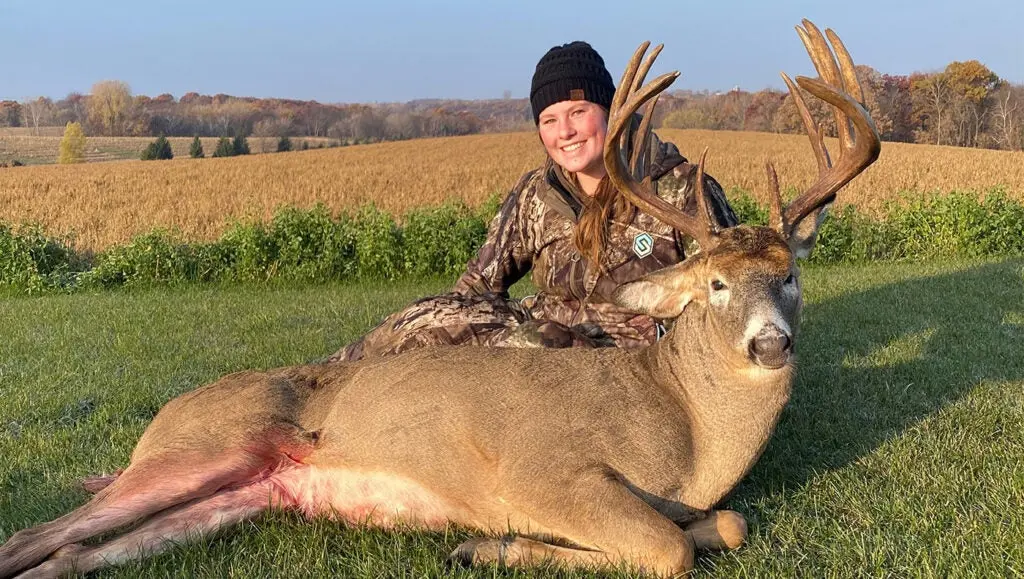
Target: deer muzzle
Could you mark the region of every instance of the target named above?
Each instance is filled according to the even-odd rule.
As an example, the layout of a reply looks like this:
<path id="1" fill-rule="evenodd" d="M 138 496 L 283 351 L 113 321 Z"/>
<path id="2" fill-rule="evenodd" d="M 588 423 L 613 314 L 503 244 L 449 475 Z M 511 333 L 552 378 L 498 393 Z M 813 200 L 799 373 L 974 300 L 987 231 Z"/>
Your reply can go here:
<path id="1" fill-rule="evenodd" d="M 751 358 L 760 366 L 772 369 L 780 368 L 788 362 L 791 355 L 793 342 L 791 335 L 774 324 L 768 324 L 761 329 L 750 342 L 749 347 Z"/>

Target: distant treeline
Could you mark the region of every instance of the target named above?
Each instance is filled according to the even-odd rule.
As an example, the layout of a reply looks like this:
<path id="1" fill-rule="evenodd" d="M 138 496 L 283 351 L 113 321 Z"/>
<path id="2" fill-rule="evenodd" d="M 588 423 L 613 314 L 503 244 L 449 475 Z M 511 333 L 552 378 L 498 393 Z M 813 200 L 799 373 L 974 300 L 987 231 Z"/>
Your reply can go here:
<path id="1" fill-rule="evenodd" d="M 61 100 L 40 97 L 23 101 L 0 101 L 0 126 L 26 127 L 63 126 L 69 122 L 80 122 L 88 135 L 129 136 L 185 136 L 330 137 L 345 144 L 533 129 L 528 99 L 454 100 L 429 99 L 398 103 L 368 104 L 327 104 L 311 101 L 268 99 L 187 93 L 178 98 L 166 93 L 155 97 L 132 94 L 128 85 L 120 81 L 102 81 L 93 86 L 90 94 L 71 93 Z M 978 61 L 952 62 L 941 72 L 887 75 L 867 66 L 856 67 L 865 93 L 865 102 L 884 140 L 1017 150 L 1024 149 L 1024 85 L 1009 83 Z M 664 96 L 657 112 L 656 127 L 796 133 L 804 131 L 789 93 L 768 89 L 753 93 L 738 88 L 727 92 L 672 91 Z M 835 133 L 834 122 L 821 102 L 808 95 L 807 102 L 830 135 Z"/>

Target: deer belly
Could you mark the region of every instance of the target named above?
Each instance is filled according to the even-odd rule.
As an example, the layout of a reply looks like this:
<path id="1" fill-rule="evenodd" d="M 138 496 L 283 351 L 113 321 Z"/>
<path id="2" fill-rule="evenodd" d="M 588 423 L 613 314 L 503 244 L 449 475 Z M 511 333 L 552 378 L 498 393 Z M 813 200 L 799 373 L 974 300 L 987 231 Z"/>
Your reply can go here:
<path id="1" fill-rule="evenodd" d="M 392 527 L 399 524 L 428 529 L 443 529 L 448 522 L 456 518 L 453 511 L 445 501 L 415 481 L 394 474 L 375 472 L 361 472 L 336 468 L 327 469 L 310 466 L 302 466 L 271 474 L 277 500 L 282 506 L 296 508 L 311 517 L 318 516 L 341 519 L 351 524 L 379 527 Z"/>

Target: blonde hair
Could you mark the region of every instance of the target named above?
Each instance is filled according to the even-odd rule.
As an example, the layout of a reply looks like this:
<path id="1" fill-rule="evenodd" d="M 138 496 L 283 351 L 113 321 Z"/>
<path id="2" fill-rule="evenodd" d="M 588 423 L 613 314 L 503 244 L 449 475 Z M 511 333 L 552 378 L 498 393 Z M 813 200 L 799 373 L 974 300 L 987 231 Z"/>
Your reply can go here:
<path id="1" fill-rule="evenodd" d="M 593 265 L 603 268 L 602 259 L 610 237 L 612 224 L 617 223 L 623 228 L 631 221 L 636 208 L 628 199 L 617 190 L 607 175 L 600 182 L 593 197 L 585 195 L 580 196 L 584 206 L 577 221 L 574 239 L 574 244 L 579 253 Z M 578 182 L 573 174 L 573 179 L 579 192 Z"/>

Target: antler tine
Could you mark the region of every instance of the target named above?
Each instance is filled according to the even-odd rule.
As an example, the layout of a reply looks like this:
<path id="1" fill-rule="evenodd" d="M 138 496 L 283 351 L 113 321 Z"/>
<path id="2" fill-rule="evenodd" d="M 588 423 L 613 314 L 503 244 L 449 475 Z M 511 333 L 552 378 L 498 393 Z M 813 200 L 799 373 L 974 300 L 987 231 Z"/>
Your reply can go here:
<path id="1" fill-rule="evenodd" d="M 768 177 L 770 189 L 769 204 L 769 226 L 779 232 L 785 234 L 785 225 L 783 219 L 783 215 L 781 193 L 777 173 L 771 161 L 770 160 L 765 163 L 766 172 Z"/>
<path id="2" fill-rule="evenodd" d="M 829 39 L 836 48 L 841 66 L 837 63 L 821 32 L 807 20 L 803 20 L 804 28 L 796 28 L 822 80 L 798 77 L 795 84 L 832 106 L 837 122 L 841 148 L 838 159 L 833 167 L 820 132 L 814 129 L 814 123 L 797 88 L 787 76 L 783 75 L 799 109 L 819 164 L 819 178 L 782 212 L 783 233 L 788 236 L 795 224 L 817 208 L 831 201 L 837 191 L 877 159 L 880 152 L 880 139 L 870 115 L 856 97 L 863 98 L 863 93 L 857 80 L 852 59 L 834 31 L 828 30 Z"/>
<path id="3" fill-rule="evenodd" d="M 650 145 L 650 136 L 652 129 L 653 114 L 660 96 L 660 94 L 653 97 L 646 107 L 645 113 L 637 130 L 634 137 L 629 167 L 631 174 L 638 179 L 642 178 L 641 172 L 641 168 L 642 161 L 646 155 Z"/>
<path id="4" fill-rule="evenodd" d="M 629 166 L 631 174 L 638 179 L 642 178 L 640 165 L 649 147 L 653 116 L 660 94 L 654 96 L 647 106 L 640 125 L 634 136 Z M 631 92 L 635 93 L 642 85 L 654 62 L 663 49 L 664 44 L 658 44 L 644 60 L 635 76 L 631 85 Z M 623 144 L 627 138 L 628 131 L 623 134 Z"/>
<path id="5" fill-rule="evenodd" d="M 865 102 L 865 97 L 859 80 L 856 75 L 855 65 L 849 53 L 844 44 L 836 33 L 831 29 L 827 28 L 825 32 L 828 39 L 832 45 L 839 63 L 840 71 L 843 75 L 845 91 L 849 94 L 857 101 L 862 103 Z"/>
<path id="6" fill-rule="evenodd" d="M 651 52 L 644 60 L 642 64 L 639 68 L 634 78 L 629 91 L 634 94 L 640 88 L 644 81 L 654 62 L 664 48 L 664 44 L 658 44 L 653 48 Z M 644 41 L 644 51 L 650 45 L 649 41 Z"/>
<path id="7" fill-rule="evenodd" d="M 678 72 L 664 73 L 639 89 L 633 90 L 641 59 L 649 44 L 645 42 L 637 49 L 628 65 L 612 100 L 612 106 L 609 112 L 608 135 L 605 142 L 604 161 L 608 175 L 614 186 L 642 211 L 651 215 L 681 232 L 695 239 L 703 249 L 709 248 L 715 238 L 716 231 L 707 220 L 706 200 L 698 199 L 705 205 L 696 217 L 691 217 L 673 205 L 660 198 L 651 191 L 649 179 L 637 180 L 624 165 L 623 148 L 626 144 L 622 138 L 631 121 L 632 117 L 642 105 L 664 90 L 679 76 Z M 649 115 L 653 113 L 653 106 L 647 110 Z"/>
<path id="8" fill-rule="evenodd" d="M 787 85 L 800 115 L 811 144 L 819 170 L 819 175 L 831 168 L 831 159 L 822 134 L 807 107 L 801 92 L 787 74 L 781 73 L 783 79 Z"/>
<path id="9" fill-rule="evenodd" d="M 848 70 L 840 67 L 833 52 L 821 31 L 810 20 L 802 19 L 803 29 L 799 25 L 796 29 L 811 59 L 820 78 L 830 86 L 841 88 L 863 102 L 863 97 L 853 69 L 852 59 L 846 54 L 849 65 Z M 845 150 L 850 144 L 851 139 L 848 120 L 837 107 L 832 109 L 841 145 Z M 855 89 L 848 83 L 852 74 Z M 829 38 L 838 38 L 833 31 Z"/>
<path id="10" fill-rule="evenodd" d="M 695 176 L 695 194 L 697 202 L 698 217 L 704 219 L 707 225 L 707 231 L 713 235 L 718 233 L 718 227 L 717 222 L 708 202 L 704 187 L 704 181 L 706 158 L 709 148 L 705 147 L 701 154 L 699 159 Z M 701 248 L 707 248 L 703 244 Z"/>

